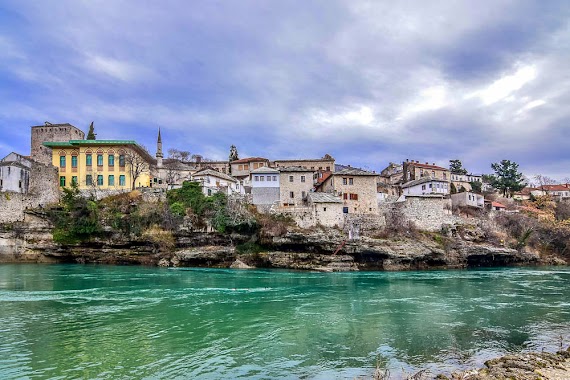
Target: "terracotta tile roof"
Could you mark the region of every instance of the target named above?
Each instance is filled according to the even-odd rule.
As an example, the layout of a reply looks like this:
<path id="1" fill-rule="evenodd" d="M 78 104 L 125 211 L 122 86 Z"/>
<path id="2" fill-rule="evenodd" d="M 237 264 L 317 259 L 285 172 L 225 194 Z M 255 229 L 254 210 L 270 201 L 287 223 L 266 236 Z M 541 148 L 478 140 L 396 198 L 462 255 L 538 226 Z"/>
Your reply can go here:
<path id="1" fill-rule="evenodd" d="M 536 189 L 536 190 L 553 191 L 568 191 L 569 189 L 563 185 L 559 185 L 557 184 L 555 185 L 544 185 Z"/>
<path id="2" fill-rule="evenodd" d="M 330 172 L 324 172 L 322 176 L 323 177 L 317 178 L 317 184 L 320 184 L 326 181 L 332 174 L 332 172 L 328 171 Z"/>
<path id="3" fill-rule="evenodd" d="M 492 203 L 492 207 L 502 208 L 506 208 L 507 207 L 502 204 L 498 202 L 493 201 Z"/>
<path id="4" fill-rule="evenodd" d="M 260 162 L 258 161 L 268 162 L 269 160 L 265 158 L 259 157 L 248 157 L 250 158 L 245 158 L 237 160 L 230 162 L 233 164 L 237 164 L 253 162 Z"/>

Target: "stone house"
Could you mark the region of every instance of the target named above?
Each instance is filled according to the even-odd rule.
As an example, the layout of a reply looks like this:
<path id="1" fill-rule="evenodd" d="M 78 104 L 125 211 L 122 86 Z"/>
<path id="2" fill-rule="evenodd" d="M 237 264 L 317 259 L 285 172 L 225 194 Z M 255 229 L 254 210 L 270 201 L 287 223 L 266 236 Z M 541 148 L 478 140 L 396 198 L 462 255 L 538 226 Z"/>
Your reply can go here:
<path id="1" fill-rule="evenodd" d="M 3 191 L 15 192 L 24 194 L 28 193 L 30 182 L 30 170 L 32 165 L 32 161 L 29 158 L 13 152 L 4 157 L 0 162 L 0 191 L 5 192 Z"/>
<path id="2" fill-rule="evenodd" d="M 450 173 L 449 169 L 435 165 L 435 163 L 431 164 L 427 162 L 425 164 L 419 163 L 419 161 L 413 161 L 406 160 L 402 165 L 403 175 L 402 179 L 403 183 L 416 180 L 423 177 L 430 177 L 448 182 L 450 182 Z"/>
<path id="3" fill-rule="evenodd" d="M 341 197 L 329 193 L 315 192 L 310 192 L 307 197 L 307 202 L 312 211 L 315 220 L 315 224 L 319 224 L 328 227 L 343 227 L 344 222 L 343 211 L 343 202 Z"/>
<path id="4" fill-rule="evenodd" d="M 44 142 L 67 142 L 71 140 L 83 140 L 85 137 L 85 133 L 76 127 L 68 123 L 56 124 L 45 122 L 45 125 L 35 126 L 31 126 L 31 149 L 30 158 L 40 163 L 47 165 L 52 165 L 52 149 L 44 144 Z"/>
<path id="5" fill-rule="evenodd" d="M 278 204 L 280 199 L 280 172 L 276 169 L 264 166 L 262 166 L 250 172 L 250 178 L 248 181 L 251 185 L 252 203 L 257 206 L 257 207 L 260 212 L 267 212 L 274 204 Z"/>
<path id="6" fill-rule="evenodd" d="M 244 194 L 243 187 L 241 187 L 239 181 L 228 175 L 217 171 L 213 169 L 208 168 L 195 172 L 192 176 L 192 180 L 201 184 L 204 195 L 210 196 L 216 193 L 221 192 L 227 195 L 238 194 Z"/>
<path id="7" fill-rule="evenodd" d="M 296 167 L 283 167 L 279 168 L 280 178 L 280 207 L 301 206 L 305 204 L 307 195 L 313 190 L 314 186 L 313 178 L 314 170 L 298 166 Z"/>
<path id="8" fill-rule="evenodd" d="M 107 190 L 129 191 L 133 187 L 150 187 L 152 183 L 150 169 L 157 163 L 147 151 L 132 140 L 70 140 L 66 142 L 44 142 L 43 145 L 52 149 L 52 165 L 58 168 L 60 187 L 67 187 L 75 182 L 81 190 L 90 190 L 94 189 Z"/>
<path id="9" fill-rule="evenodd" d="M 264 167 L 269 167 L 269 160 L 265 158 L 259 157 L 250 157 L 237 160 L 231 162 L 231 175 L 236 178 L 245 177 L 249 177 L 251 172 L 256 169 Z"/>
<path id="10" fill-rule="evenodd" d="M 435 178 L 429 176 L 426 176 L 410 181 L 406 183 L 401 186 L 402 190 L 402 195 L 407 196 L 413 195 L 413 196 L 434 194 L 438 194 L 445 195 L 449 193 L 450 188 L 449 182 L 444 180 Z"/>
<path id="11" fill-rule="evenodd" d="M 389 196 L 400 196 L 400 186 L 403 182 L 403 165 L 390 162 L 388 166 L 380 172 L 378 179 L 377 191 L 385 194 Z"/>
<path id="12" fill-rule="evenodd" d="M 484 195 L 478 194 L 471 192 L 460 192 L 462 193 L 451 194 L 452 207 L 463 206 L 468 206 L 478 208 L 484 208 Z"/>
<path id="13" fill-rule="evenodd" d="M 321 183 L 317 185 L 317 191 L 321 192 L 330 193 L 341 196 L 343 203 L 343 213 L 348 214 L 377 214 L 378 210 L 377 191 L 377 180 L 378 174 L 354 168 L 348 168 L 333 173 Z"/>

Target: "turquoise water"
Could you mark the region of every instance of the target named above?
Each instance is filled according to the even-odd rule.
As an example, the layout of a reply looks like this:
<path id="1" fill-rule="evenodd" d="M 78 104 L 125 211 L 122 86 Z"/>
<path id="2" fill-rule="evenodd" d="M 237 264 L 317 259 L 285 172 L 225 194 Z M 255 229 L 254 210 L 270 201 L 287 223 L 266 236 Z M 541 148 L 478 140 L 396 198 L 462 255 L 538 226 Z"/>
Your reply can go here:
<path id="1" fill-rule="evenodd" d="M 370 376 L 377 361 L 389 369 L 395 378 L 425 367 L 436 373 L 479 365 L 487 359 L 504 353 L 557 348 L 562 338 L 564 346 L 570 344 L 570 270 L 565 268 L 414 272 L 318 273 L 261 270 L 241 271 L 206 269 L 168 269 L 136 267 L 72 265 L 1 265 L 0 270 L 0 378 L 66 379 L 74 378 L 129 379 L 172 379 L 285 378 L 328 379 Z"/>

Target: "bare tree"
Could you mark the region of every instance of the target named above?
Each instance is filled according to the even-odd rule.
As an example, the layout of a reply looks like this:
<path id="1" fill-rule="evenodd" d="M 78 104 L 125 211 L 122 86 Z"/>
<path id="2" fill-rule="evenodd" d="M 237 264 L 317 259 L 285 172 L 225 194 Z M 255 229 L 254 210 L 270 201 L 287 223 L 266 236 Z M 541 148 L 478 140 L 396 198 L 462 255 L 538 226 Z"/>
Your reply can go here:
<path id="1" fill-rule="evenodd" d="M 128 150 L 125 155 L 125 163 L 131 177 L 132 184 L 131 189 L 134 190 L 135 188 L 136 180 L 144 173 L 149 173 L 149 164 L 143 157 L 133 150 Z"/>
<path id="2" fill-rule="evenodd" d="M 553 179 L 549 177 L 538 174 L 534 176 L 534 180 L 537 182 L 538 186 L 543 193 L 548 195 L 549 193 L 549 185 L 553 185 L 557 183 L 556 180 Z"/>
<path id="3" fill-rule="evenodd" d="M 181 177 L 180 171 L 176 169 L 176 163 L 175 161 L 173 162 L 169 162 L 165 167 L 166 171 L 165 172 L 165 180 L 168 187 L 172 186 L 180 181 Z"/>
<path id="4" fill-rule="evenodd" d="M 184 162 L 189 162 L 192 157 L 192 156 L 189 151 L 183 151 L 176 149 L 172 148 L 168 150 L 168 152 L 169 158 L 178 160 Z"/>

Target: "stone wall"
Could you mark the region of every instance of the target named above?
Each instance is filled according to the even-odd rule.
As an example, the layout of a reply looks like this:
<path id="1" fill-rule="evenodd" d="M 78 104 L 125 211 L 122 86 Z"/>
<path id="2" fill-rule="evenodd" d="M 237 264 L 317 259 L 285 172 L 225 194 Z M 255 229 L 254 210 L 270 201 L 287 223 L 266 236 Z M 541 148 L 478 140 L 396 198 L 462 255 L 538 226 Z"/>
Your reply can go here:
<path id="1" fill-rule="evenodd" d="M 296 171 L 282 171 L 280 174 L 280 202 L 282 207 L 286 203 L 291 205 L 302 206 L 306 197 L 313 188 L 313 172 L 308 171 L 304 172 Z M 290 196 L 292 192 L 293 197 Z"/>
<path id="2" fill-rule="evenodd" d="M 397 223 L 403 226 L 412 225 L 420 230 L 433 231 L 439 231 L 444 224 L 456 224 L 459 220 L 451 215 L 451 200 L 439 197 L 413 197 L 409 196 L 405 201 L 397 202 L 383 202 L 379 203 L 379 211 L 380 215 L 384 215 L 387 225 Z"/>
<path id="3" fill-rule="evenodd" d="M 48 124 L 41 126 L 37 126 L 31 127 L 31 158 L 36 161 L 46 164 L 52 164 L 52 149 L 42 145 L 45 142 L 66 142 L 70 140 L 83 140 L 85 136 L 84 132 L 70 124 Z"/>
<path id="4" fill-rule="evenodd" d="M 277 201 L 279 201 L 280 197 L 279 188 L 277 187 L 272 188 L 266 187 L 256 187 L 252 189 L 252 203 L 258 207 L 258 210 L 267 209 Z"/>
<path id="5" fill-rule="evenodd" d="M 11 192 L 0 192 L 0 223 L 8 223 L 25 220 L 25 215 L 24 211 L 27 209 L 44 207 L 47 205 L 59 202 L 60 197 L 60 193 L 57 173 L 57 169 L 51 165 L 44 165 L 33 161 L 30 171 L 30 186 L 28 194 L 23 194 Z"/>

